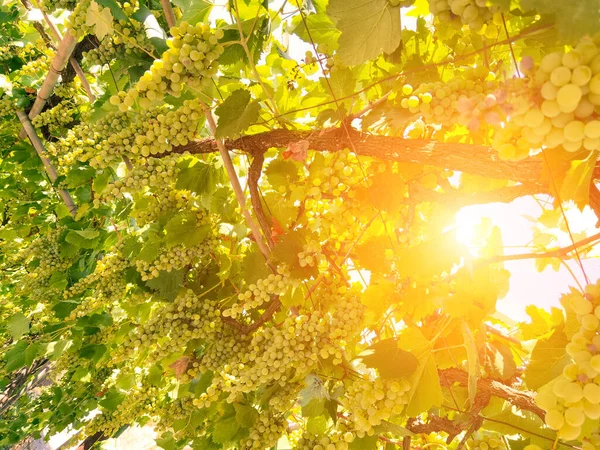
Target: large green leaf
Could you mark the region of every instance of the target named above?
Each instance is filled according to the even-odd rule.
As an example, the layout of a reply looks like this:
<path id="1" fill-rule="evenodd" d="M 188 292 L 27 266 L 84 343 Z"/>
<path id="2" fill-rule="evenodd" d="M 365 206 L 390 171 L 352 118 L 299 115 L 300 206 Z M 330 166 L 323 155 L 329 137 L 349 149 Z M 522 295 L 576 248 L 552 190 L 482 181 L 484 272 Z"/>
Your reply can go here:
<path id="1" fill-rule="evenodd" d="M 21 336 L 25 334 L 29 331 L 30 319 L 26 317 L 23 313 L 20 312 L 15 314 L 8 320 L 7 327 L 11 335 L 14 340 L 18 340 Z"/>
<path id="2" fill-rule="evenodd" d="M 357 65 L 377 57 L 383 51 L 389 54 L 398 48 L 401 41 L 401 28 L 400 7 L 392 7 L 387 0 L 330 0 L 327 10 L 329 15 L 337 19 L 336 26 L 342 32 L 339 41 L 339 56 L 342 63 L 349 66 Z"/>
<path id="3" fill-rule="evenodd" d="M 158 276 L 147 281 L 146 284 L 149 288 L 158 292 L 158 294 L 168 300 L 174 300 L 177 295 L 182 283 L 185 272 L 182 268 L 181 270 L 174 270 L 170 272 L 165 271 L 161 271 Z"/>
<path id="4" fill-rule="evenodd" d="M 185 214 L 180 214 L 176 215 L 169 221 L 165 227 L 166 233 L 166 243 L 168 247 L 182 244 L 187 247 L 191 247 L 201 243 L 208 235 L 210 231 L 210 225 L 206 224 L 198 225 L 196 214 L 192 212 Z"/>
<path id="5" fill-rule="evenodd" d="M 571 362 L 571 358 L 566 352 L 565 348 L 569 341 L 564 330 L 564 324 L 560 324 L 549 336 L 539 340 L 536 344 L 532 352 L 531 359 L 525 370 L 525 378 L 528 388 L 536 390 L 562 373 L 564 367 Z"/>
<path id="6" fill-rule="evenodd" d="M 208 193 L 215 191 L 217 184 L 223 182 L 225 178 L 224 173 L 222 168 L 215 165 L 194 159 L 189 159 L 180 164 L 181 168 L 176 185 L 176 189 L 189 190 L 198 194 Z"/>
<path id="7" fill-rule="evenodd" d="M 208 16 L 214 3 L 210 3 L 204 0 L 173 0 L 173 3 L 181 9 L 183 13 L 180 22 L 184 21 L 194 25 L 200 22 L 204 22 Z"/>
<path id="8" fill-rule="evenodd" d="M 259 104 L 255 101 L 251 101 L 251 95 L 248 90 L 238 89 L 231 94 L 220 106 L 216 108 L 215 113 L 219 118 L 217 128 L 214 136 L 218 138 L 232 137 L 237 136 L 257 121 L 260 108 Z"/>
<path id="9" fill-rule="evenodd" d="M 394 378 L 403 377 L 408 378 L 414 373 L 417 368 L 419 363 L 416 357 L 410 352 L 399 348 L 397 339 L 390 338 L 378 342 L 370 347 L 359 355 L 367 367 L 377 368 L 382 378 Z"/>

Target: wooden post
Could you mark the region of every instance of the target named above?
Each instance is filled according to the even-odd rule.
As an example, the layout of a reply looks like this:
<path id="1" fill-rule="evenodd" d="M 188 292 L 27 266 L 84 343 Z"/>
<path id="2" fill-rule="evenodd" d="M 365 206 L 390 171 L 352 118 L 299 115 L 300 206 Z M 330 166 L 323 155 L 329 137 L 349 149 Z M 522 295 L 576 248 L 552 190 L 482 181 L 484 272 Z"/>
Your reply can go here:
<path id="1" fill-rule="evenodd" d="M 58 177 L 55 167 L 49 159 L 46 151 L 27 115 L 24 111 L 17 111 L 17 115 L 22 125 L 25 132 L 35 149 L 42 162 L 51 181 L 54 183 Z M 69 192 L 63 189 L 58 189 L 58 192 L 70 212 L 71 216 L 75 217 L 77 213 L 77 208 Z"/>
<path id="2" fill-rule="evenodd" d="M 29 113 L 28 117 L 31 119 L 38 115 L 43 109 L 47 101 L 52 94 L 54 88 L 62 71 L 68 62 L 71 54 L 73 52 L 76 42 L 72 35 L 67 33 L 62 39 L 45 80 L 37 95 L 36 99 Z M 24 129 L 20 131 L 19 137 L 23 139 L 27 134 Z"/>
<path id="3" fill-rule="evenodd" d="M 161 3 L 166 20 L 169 27 L 170 28 L 176 25 L 176 19 L 170 0 L 161 0 Z"/>

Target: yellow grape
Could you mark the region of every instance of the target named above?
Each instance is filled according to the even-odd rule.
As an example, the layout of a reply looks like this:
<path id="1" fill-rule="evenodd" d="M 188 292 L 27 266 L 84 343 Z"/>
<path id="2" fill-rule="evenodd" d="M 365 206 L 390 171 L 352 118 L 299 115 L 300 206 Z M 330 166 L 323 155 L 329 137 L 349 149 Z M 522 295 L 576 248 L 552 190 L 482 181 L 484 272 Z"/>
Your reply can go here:
<path id="1" fill-rule="evenodd" d="M 587 118 L 594 113 L 595 107 L 585 96 L 580 101 L 574 112 L 575 117 L 583 119 Z"/>
<path id="2" fill-rule="evenodd" d="M 586 137 L 589 138 L 593 139 L 600 138 L 600 121 L 598 120 L 592 120 L 585 125 L 584 132 Z"/>
<path id="3" fill-rule="evenodd" d="M 583 389 L 579 384 L 574 382 L 569 382 L 565 387 L 562 397 L 568 402 L 573 403 L 579 401 L 583 398 Z"/>
<path id="4" fill-rule="evenodd" d="M 546 423 L 551 429 L 558 430 L 563 427 L 565 421 L 562 413 L 557 409 L 551 409 L 546 413 L 545 418 Z"/>
<path id="5" fill-rule="evenodd" d="M 570 301 L 570 306 L 576 314 L 580 315 L 584 315 L 589 314 L 593 311 L 593 304 L 582 296 L 578 295 L 572 297 Z"/>
<path id="6" fill-rule="evenodd" d="M 598 372 L 600 372 L 600 355 L 595 355 L 591 358 L 590 362 L 591 366 Z"/>
<path id="7" fill-rule="evenodd" d="M 567 67 L 561 66 L 553 70 L 550 76 L 550 80 L 556 87 L 561 87 L 569 83 L 571 79 L 571 72 Z"/>
<path id="8" fill-rule="evenodd" d="M 564 54 L 562 58 L 562 65 L 570 69 L 574 69 L 581 65 L 583 57 L 580 52 L 576 50 L 573 50 Z"/>
<path id="9" fill-rule="evenodd" d="M 583 411 L 583 408 L 579 407 L 571 407 L 566 409 L 564 416 L 567 423 L 575 427 L 579 427 L 584 423 L 585 419 L 585 415 Z"/>
<path id="10" fill-rule="evenodd" d="M 595 94 L 600 95 L 600 73 L 596 73 L 591 79 L 589 83 L 589 88 L 591 93 Z"/>
<path id="11" fill-rule="evenodd" d="M 566 423 L 560 428 L 559 432 L 559 436 L 565 440 L 569 441 L 570 440 L 576 440 L 579 436 L 581 432 L 581 427 L 578 427 L 570 425 Z"/>
<path id="12" fill-rule="evenodd" d="M 559 115 L 553 118 L 552 119 L 552 125 L 558 128 L 564 128 L 567 124 L 573 120 L 574 116 L 572 113 L 564 113 L 564 112 Z"/>
<path id="13" fill-rule="evenodd" d="M 591 403 L 596 404 L 600 403 L 600 386 L 594 383 L 586 383 L 586 384 L 583 390 L 584 394 L 584 398 Z"/>
<path id="14" fill-rule="evenodd" d="M 404 95 L 408 95 L 412 94 L 413 90 L 413 87 L 409 84 L 405 84 L 402 88 L 402 92 Z"/>
<path id="15" fill-rule="evenodd" d="M 556 97 L 558 90 L 557 86 L 556 86 L 550 81 L 546 81 L 542 86 L 540 91 L 542 96 L 545 100 L 554 100 Z"/>
<path id="16" fill-rule="evenodd" d="M 557 101 L 560 107 L 563 112 L 573 112 L 577 107 L 582 96 L 582 92 L 580 87 L 574 84 L 566 84 L 559 89 L 557 93 Z"/>
<path id="17" fill-rule="evenodd" d="M 582 317 L 581 322 L 582 327 L 587 330 L 593 331 L 597 330 L 600 323 L 600 319 L 597 318 L 594 314 L 590 313 Z"/>
<path id="18" fill-rule="evenodd" d="M 573 121 L 565 126 L 564 131 L 565 138 L 570 141 L 574 142 L 581 141 L 585 137 L 584 130 L 584 126 L 583 122 L 577 121 Z"/>
<path id="19" fill-rule="evenodd" d="M 540 69 L 547 73 L 551 73 L 557 68 L 561 66 L 563 56 L 562 52 L 553 52 L 543 57 L 540 63 Z"/>
<path id="20" fill-rule="evenodd" d="M 536 109 L 530 109 L 525 115 L 525 122 L 528 126 L 533 128 L 541 125 L 543 121 L 544 117 L 544 115 L 540 110 Z"/>
<path id="21" fill-rule="evenodd" d="M 543 101 L 541 105 L 541 110 L 544 115 L 549 118 L 553 118 L 558 116 L 561 112 L 560 106 L 559 106 L 557 101 L 552 99 L 552 100 L 548 99 Z"/>
<path id="22" fill-rule="evenodd" d="M 574 67 L 571 78 L 571 82 L 579 86 L 583 86 L 587 84 L 590 80 L 592 76 L 592 71 L 590 67 L 586 66 L 579 66 L 575 68 Z"/>
<path id="23" fill-rule="evenodd" d="M 591 419 L 594 420 L 600 418 L 600 404 L 596 403 L 593 403 L 586 400 L 584 400 L 583 404 L 583 408 L 586 416 Z"/>
<path id="24" fill-rule="evenodd" d="M 523 450 L 543 450 L 542 448 L 537 445 L 533 444 L 528 444 L 530 445 L 525 446 Z"/>
<path id="25" fill-rule="evenodd" d="M 554 148 L 564 143 L 565 139 L 563 130 L 559 128 L 552 128 L 545 138 L 544 142 L 546 146 L 550 148 Z"/>

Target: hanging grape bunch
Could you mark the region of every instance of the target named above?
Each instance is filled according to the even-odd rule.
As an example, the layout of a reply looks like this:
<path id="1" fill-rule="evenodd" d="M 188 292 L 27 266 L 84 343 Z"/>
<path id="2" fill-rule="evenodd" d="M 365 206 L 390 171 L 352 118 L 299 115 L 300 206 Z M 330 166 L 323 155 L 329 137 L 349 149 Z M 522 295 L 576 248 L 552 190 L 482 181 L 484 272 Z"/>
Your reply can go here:
<path id="1" fill-rule="evenodd" d="M 576 292 L 567 297 L 569 307 L 576 315 L 579 329 L 572 337 L 566 348 L 568 354 L 572 359 L 572 363 L 565 367 L 562 374 L 552 382 L 542 388 L 535 399 L 536 403 L 546 411 L 545 421 L 548 427 L 558 431 L 560 437 L 567 440 L 580 439 L 583 425 L 590 420 L 597 421 L 600 417 L 600 355 L 600 279 L 596 284 L 586 286 L 584 295 Z"/>
<path id="2" fill-rule="evenodd" d="M 485 24 L 495 21 L 495 15 L 498 15 L 504 11 L 499 5 L 488 5 L 488 0 L 430 0 L 429 5 L 431 13 L 442 23 L 449 23 L 459 28 L 463 25 L 468 25 L 472 30 L 477 31 L 481 30 Z"/>
<path id="3" fill-rule="evenodd" d="M 111 103 L 118 106 L 123 112 L 134 104 L 137 98 L 140 107 L 144 109 L 149 107 L 153 101 L 162 99 L 165 94 L 179 95 L 184 85 L 195 87 L 210 83 L 211 78 L 217 74 L 218 66 L 215 60 L 221 55 L 224 49 L 218 42 L 223 36 L 223 31 L 219 29 L 214 31 L 206 24 L 191 25 L 183 21 L 179 26 L 171 28 L 172 38 L 167 41 L 169 48 L 162 56 L 161 60 L 155 60 L 151 67 L 140 79 L 135 87 L 126 94 L 118 95 L 111 97 Z"/>

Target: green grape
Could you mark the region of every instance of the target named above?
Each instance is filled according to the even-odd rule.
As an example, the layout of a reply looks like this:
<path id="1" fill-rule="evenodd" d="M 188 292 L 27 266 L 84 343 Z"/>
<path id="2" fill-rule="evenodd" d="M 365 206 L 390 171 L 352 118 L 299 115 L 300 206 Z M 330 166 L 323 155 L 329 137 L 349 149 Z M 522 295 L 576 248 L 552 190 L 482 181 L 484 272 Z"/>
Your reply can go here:
<path id="1" fill-rule="evenodd" d="M 575 142 L 580 141 L 585 137 L 584 130 L 585 125 L 580 121 L 572 121 L 566 125 L 564 129 L 564 135 L 567 140 Z"/>
<path id="2" fill-rule="evenodd" d="M 585 136 L 592 139 L 600 138 L 600 120 L 592 120 L 587 123 L 586 123 L 584 131 L 585 132 Z"/>
<path id="3" fill-rule="evenodd" d="M 553 72 L 554 70 L 562 65 L 563 53 L 561 52 L 554 52 L 549 54 L 548 54 L 543 57 L 540 63 L 540 69 L 549 74 Z"/>
<path id="4" fill-rule="evenodd" d="M 584 86 L 588 84 L 592 77 L 592 71 L 590 67 L 586 66 L 578 66 L 573 69 L 571 80 L 571 83 L 575 84 L 579 86 Z"/>
<path id="5" fill-rule="evenodd" d="M 559 88 L 566 85 L 570 82 L 571 78 L 571 71 L 567 68 L 563 66 L 560 66 L 553 70 L 550 76 L 550 80 L 555 86 Z"/>
<path id="6" fill-rule="evenodd" d="M 567 113 L 575 111 L 582 97 L 582 92 L 580 87 L 574 84 L 565 84 L 558 90 L 557 95 L 557 101 L 562 112 L 566 112 Z"/>

